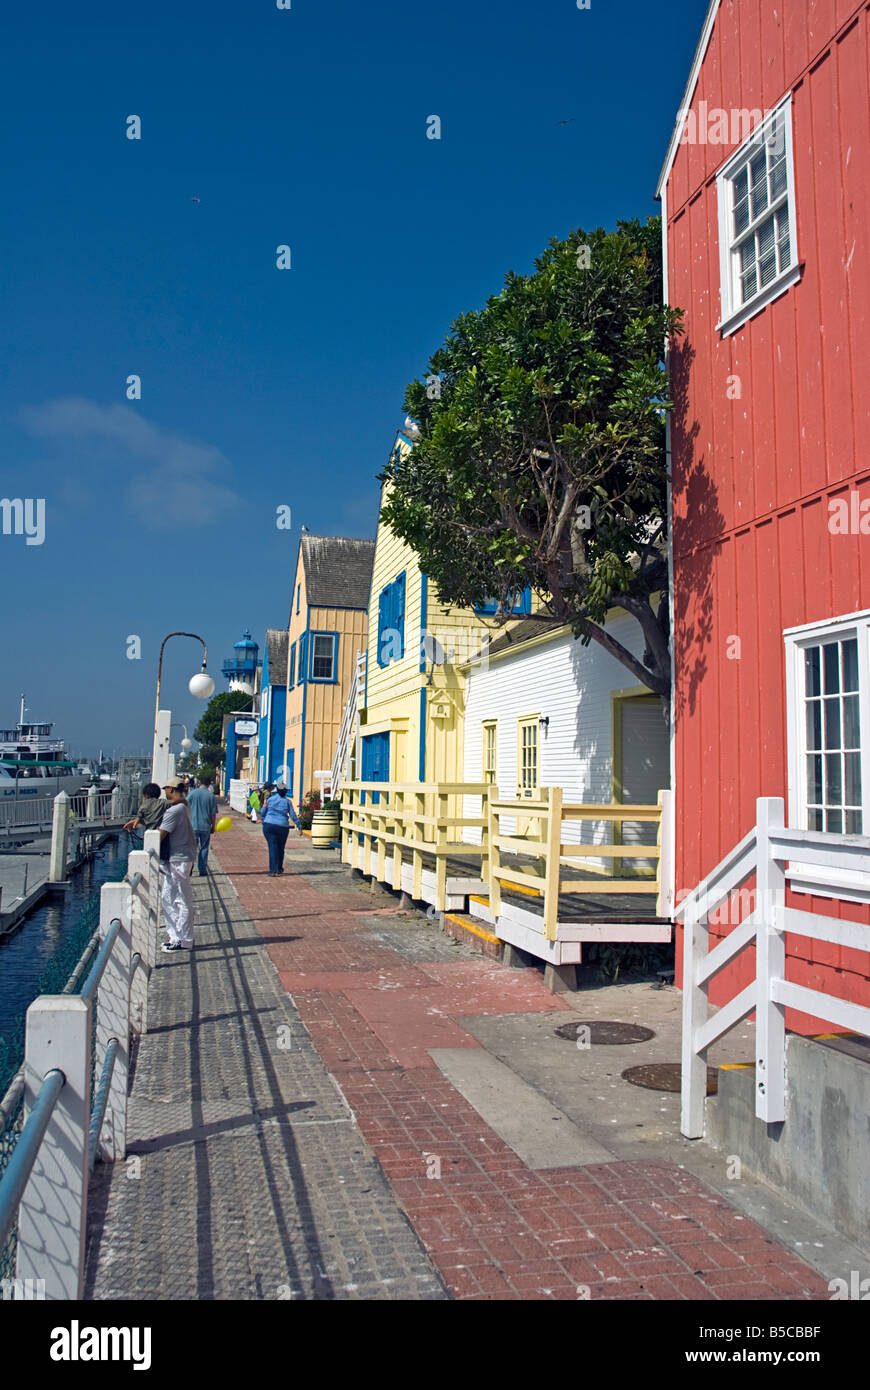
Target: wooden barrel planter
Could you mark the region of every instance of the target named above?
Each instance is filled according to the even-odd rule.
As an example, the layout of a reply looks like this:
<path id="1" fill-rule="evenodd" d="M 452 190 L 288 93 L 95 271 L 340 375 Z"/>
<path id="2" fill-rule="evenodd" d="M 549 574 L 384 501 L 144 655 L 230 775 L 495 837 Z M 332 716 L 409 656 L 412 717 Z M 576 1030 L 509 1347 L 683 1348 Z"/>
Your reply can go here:
<path id="1" fill-rule="evenodd" d="M 312 846 L 320 848 L 329 848 L 339 843 L 339 813 L 337 809 L 314 812 L 312 819 Z"/>

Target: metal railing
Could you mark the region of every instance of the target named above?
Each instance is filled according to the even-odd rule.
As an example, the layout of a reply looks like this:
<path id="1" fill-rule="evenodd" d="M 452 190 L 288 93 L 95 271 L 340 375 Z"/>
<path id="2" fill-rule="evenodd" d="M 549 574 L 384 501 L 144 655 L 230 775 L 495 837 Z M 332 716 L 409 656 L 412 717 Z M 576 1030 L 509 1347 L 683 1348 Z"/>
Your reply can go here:
<path id="1" fill-rule="evenodd" d="M 156 961 L 159 914 L 159 832 L 146 833 L 145 850 L 130 853 L 125 881 L 105 884 L 101 890 L 99 932 L 88 946 L 63 994 L 39 996 L 27 1010 L 23 1079 L 12 1086 L 3 1101 L 7 1110 L 17 1106 L 17 1086 L 23 1086 L 24 1124 L 0 1184 L 0 1250 L 17 1220 L 16 1287 L 31 1288 L 35 1279 L 48 1299 L 80 1299 L 83 1291 L 88 1182 L 97 1155 L 109 1162 L 125 1158 L 130 1037 L 147 1030 L 148 982 Z M 80 994 L 71 993 L 87 968 L 88 973 Z"/>
<path id="2" fill-rule="evenodd" d="M 770 1124 L 785 1120 L 786 1084 L 786 1006 L 865 1036 L 870 1036 L 870 1009 L 831 994 L 787 981 L 786 933 L 863 952 L 870 950 L 870 926 L 785 906 L 785 892 L 790 873 L 812 867 L 815 890 L 836 900 L 843 886 L 838 874 L 870 873 L 870 837 L 806 831 L 786 828 L 782 798 L 758 798 L 755 826 L 676 908 L 674 916 L 683 926 L 683 1032 L 681 1132 L 689 1138 L 703 1138 L 708 1047 L 751 1012 L 756 1012 L 756 1117 Z M 708 1015 L 709 981 L 746 947 L 755 944 L 755 977 L 710 1019 Z M 746 894 L 752 910 L 710 951 L 709 927 L 721 908 Z M 756 888 L 745 894 L 744 884 L 755 875 Z"/>
<path id="3" fill-rule="evenodd" d="M 86 792 L 66 793 L 68 813 L 77 821 L 95 821 L 128 817 L 135 811 L 139 794 L 136 790 L 128 791 L 116 786 L 111 792 L 93 788 Z M 41 828 L 46 832 L 51 830 L 58 794 L 38 797 L 7 798 L 0 800 L 0 830 Z"/>

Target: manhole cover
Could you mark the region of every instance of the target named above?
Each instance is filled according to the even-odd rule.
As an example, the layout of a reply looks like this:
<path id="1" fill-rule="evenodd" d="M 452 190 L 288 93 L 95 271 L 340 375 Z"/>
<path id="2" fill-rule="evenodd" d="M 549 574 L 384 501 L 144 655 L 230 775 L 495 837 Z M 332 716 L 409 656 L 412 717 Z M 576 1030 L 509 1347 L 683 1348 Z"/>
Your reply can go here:
<path id="1" fill-rule="evenodd" d="M 557 1036 L 573 1041 L 577 1041 L 579 1029 L 585 1030 L 582 1037 L 592 1045 L 615 1045 L 639 1043 L 652 1039 L 655 1035 L 654 1031 L 642 1026 L 615 1021 L 591 1020 L 567 1023 L 554 1029 Z"/>
<path id="2" fill-rule="evenodd" d="M 646 1064 L 628 1068 L 621 1073 L 622 1078 L 631 1084 L 658 1091 L 679 1092 L 681 1088 L 681 1064 L 675 1062 Z M 717 1094 L 717 1067 L 707 1066 L 707 1094 Z"/>

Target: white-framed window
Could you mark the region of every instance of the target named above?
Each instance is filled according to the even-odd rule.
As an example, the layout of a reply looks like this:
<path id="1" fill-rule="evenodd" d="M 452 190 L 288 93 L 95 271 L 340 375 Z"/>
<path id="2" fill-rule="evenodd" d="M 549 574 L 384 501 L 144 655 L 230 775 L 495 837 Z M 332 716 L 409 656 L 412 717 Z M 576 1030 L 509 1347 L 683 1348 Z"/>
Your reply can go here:
<path id="1" fill-rule="evenodd" d="M 539 716 L 535 714 L 518 720 L 517 730 L 518 740 L 518 795 L 531 798 L 538 797 L 538 738 Z"/>
<path id="2" fill-rule="evenodd" d="M 497 721 L 485 721 L 482 726 L 483 738 L 483 781 L 492 785 L 497 785 Z"/>
<path id="3" fill-rule="evenodd" d="M 859 835 L 870 833 L 870 611 L 785 632 L 789 775 L 789 824 L 797 828 L 834 834 Z M 855 887 L 862 902 L 870 885 L 870 875 L 840 871 L 824 876 L 844 888 Z M 789 876 L 793 886 L 810 888 L 815 874 L 808 866 L 792 864 Z"/>
<path id="4" fill-rule="evenodd" d="M 726 336 L 796 282 L 800 275 L 797 253 L 791 102 L 790 96 L 766 118 L 717 174 L 721 291 L 721 320 L 718 329 Z"/>
<path id="5" fill-rule="evenodd" d="M 336 633 L 311 632 L 311 665 L 310 678 L 312 682 L 335 683 L 337 679 L 337 653 L 338 637 Z"/>

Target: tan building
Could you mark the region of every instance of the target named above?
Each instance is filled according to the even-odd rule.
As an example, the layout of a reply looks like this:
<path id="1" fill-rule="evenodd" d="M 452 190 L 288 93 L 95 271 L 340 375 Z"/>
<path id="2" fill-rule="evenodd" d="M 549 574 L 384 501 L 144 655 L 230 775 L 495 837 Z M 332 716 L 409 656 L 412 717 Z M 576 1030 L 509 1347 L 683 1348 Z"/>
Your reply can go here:
<path id="1" fill-rule="evenodd" d="M 285 753 L 284 758 L 287 787 L 297 804 L 311 790 L 320 790 L 316 772 L 332 768 L 338 734 L 355 667 L 357 654 L 366 650 L 368 609 L 375 541 L 305 535 L 301 538 L 291 599 L 288 645 Z"/>

